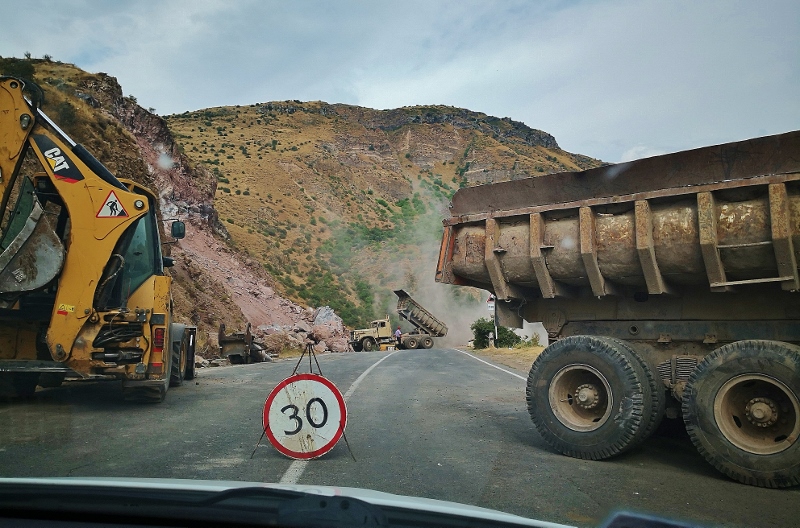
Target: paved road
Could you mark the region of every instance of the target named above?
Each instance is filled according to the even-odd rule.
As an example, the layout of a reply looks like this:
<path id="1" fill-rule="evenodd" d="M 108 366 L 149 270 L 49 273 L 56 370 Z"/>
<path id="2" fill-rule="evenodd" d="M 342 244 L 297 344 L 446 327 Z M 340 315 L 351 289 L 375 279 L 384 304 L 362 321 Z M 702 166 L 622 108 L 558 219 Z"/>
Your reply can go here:
<path id="1" fill-rule="evenodd" d="M 524 400 L 524 372 L 498 370 L 455 349 L 326 355 L 319 358 L 323 373 L 345 393 L 362 373 L 383 358 L 361 381 L 349 397 L 347 438 L 357 461 L 352 459 L 343 441 L 322 458 L 303 464 L 293 463 L 263 441 L 251 460 L 250 456 L 261 435 L 261 410 L 268 392 L 294 369 L 294 360 L 201 370 L 196 381 L 171 390 L 162 405 L 140 405 L 123 403 L 118 383 L 72 383 L 58 389 L 41 390 L 30 402 L 0 403 L 0 476 L 117 476 L 239 480 L 348 486 L 469 503 L 554 522 L 585 526 L 595 525 L 617 507 L 657 513 L 719 526 L 794 526 L 800 524 L 800 489 L 770 490 L 743 486 L 720 475 L 698 455 L 684 433 L 661 434 L 630 454 L 602 462 L 576 460 L 553 453 L 545 445 L 528 418 Z"/>

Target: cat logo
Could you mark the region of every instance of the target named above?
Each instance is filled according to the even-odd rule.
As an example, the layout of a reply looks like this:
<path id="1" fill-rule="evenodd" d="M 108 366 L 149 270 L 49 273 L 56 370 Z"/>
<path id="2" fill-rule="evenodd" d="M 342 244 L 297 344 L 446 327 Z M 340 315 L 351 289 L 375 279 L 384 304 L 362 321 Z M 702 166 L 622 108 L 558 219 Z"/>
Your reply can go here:
<path id="1" fill-rule="evenodd" d="M 49 138 L 43 135 L 34 135 L 33 138 L 39 148 L 45 157 L 48 164 L 56 179 L 69 183 L 75 183 L 84 179 L 83 175 L 75 166 L 70 157 Z"/>
<path id="2" fill-rule="evenodd" d="M 128 217 L 129 215 L 120 202 L 115 192 L 111 191 L 105 200 L 103 205 L 97 213 L 96 218 Z"/>
<path id="3" fill-rule="evenodd" d="M 58 147 L 55 147 L 44 152 L 44 154 L 50 161 L 50 165 L 54 172 L 60 172 L 58 171 L 69 169 L 69 165 Z"/>

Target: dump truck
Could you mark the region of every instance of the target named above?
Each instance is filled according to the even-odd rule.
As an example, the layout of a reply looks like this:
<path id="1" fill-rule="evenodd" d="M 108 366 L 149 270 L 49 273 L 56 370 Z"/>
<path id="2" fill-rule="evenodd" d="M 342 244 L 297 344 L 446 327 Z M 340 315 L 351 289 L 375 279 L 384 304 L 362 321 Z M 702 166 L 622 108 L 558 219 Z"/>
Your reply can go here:
<path id="1" fill-rule="evenodd" d="M 405 349 L 416 349 L 420 348 L 429 349 L 434 347 L 434 337 L 444 337 L 447 333 L 447 326 L 428 311 L 403 290 L 395 290 L 394 292 L 398 297 L 397 310 L 398 315 L 409 322 L 416 330 L 401 334 L 399 347 Z M 353 330 L 350 336 L 350 343 L 355 351 L 370 351 L 378 349 L 385 349 L 398 343 L 391 325 L 388 314 L 386 318 L 372 321 L 369 328 Z"/>
<path id="2" fill-rule="evenodd" d="M 709 464 L 735 480 L 765 488 L 800 485 L 800 275 L 800 131 L 680 152 L 577 172 L 567 172 L 460 189 L 454 196 L 444 230 L 436 272 L 437 282 L 483 288 L 497 296 L 496 317 L 499 325 L 518 328 L 523 320 L 544 323 L 550 342 L 529 370 L 526 392 L 527 406 L 535 428 L 554 450 L 581 459 L 604 459 L 632 449 L 653 433 L 664 416 L 682 418 L 692 441 Z"/>
<path id="3" fill-rule="evenodd" d="M 115 176 L 81 145 L 76 143 L 39 109 L 42 92 L 36 85 L 14 77 L 0 77 L 0 243 L 0 390 L 7 397 L 31 396 L 37 386 L 56 387 L 67 377 L 121 380 L 125 399 L 162 402 L 169 387 L 193 378 L 196 328 L 173 321 L 171 278 L 164 270 L 175 262 L 162 254 L 156 194 L 133 181 Z M 186 226 L 177 220 L 170 225 L 173 238 L 183 237 Z"/>

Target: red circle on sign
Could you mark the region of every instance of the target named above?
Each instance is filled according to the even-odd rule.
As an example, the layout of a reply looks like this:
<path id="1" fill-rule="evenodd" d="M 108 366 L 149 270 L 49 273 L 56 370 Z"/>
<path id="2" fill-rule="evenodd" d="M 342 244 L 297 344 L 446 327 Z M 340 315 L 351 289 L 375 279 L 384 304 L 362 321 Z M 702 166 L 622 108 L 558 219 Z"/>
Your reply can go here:
<path id="1" fill-rule="evenodd" d="M 278 451 L 291 458 L 298 459 L 309 459 L 318 457 L 328 452 L 336 444 L 343 434 L 346 425 L 347 415 L 344 398 L 336 386 L 329 380 L 321 375 L 310 373 L 292 375 L 279 383 L 270 393 L 265 402 L 262 414 L 262 426 L 270 442 Z M 269 413 L 276 396 L 289 385 L 302 381 L 308 381 L 320 383 L 326 387 L 334 396 L 340 412 L 339 426 L 331 439 L 319 448 L 308 452 L 296 451 L 285 446 L 273 433 L 269 425 Z"/>

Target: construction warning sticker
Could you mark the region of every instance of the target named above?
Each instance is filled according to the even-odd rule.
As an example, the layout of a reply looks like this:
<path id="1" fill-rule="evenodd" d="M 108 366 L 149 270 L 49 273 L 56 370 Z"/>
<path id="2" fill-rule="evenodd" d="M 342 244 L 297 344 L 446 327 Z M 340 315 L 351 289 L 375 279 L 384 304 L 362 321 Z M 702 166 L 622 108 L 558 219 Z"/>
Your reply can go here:
<path id="1" fill-rule="evenodd" d="M 129 216 L 127 212 L 121 203 L 113 190 L 112 190 L 107 197 L 96 216 L 98 218 L 125 217 Z"/>
<path id="2" fill-rule="evenodd" d="M 62 303 L 58 305 L 57 314 L 62 315 L 67 315 L 70 313 L 74 313 L 75 309 L 75 306 Z"/>

